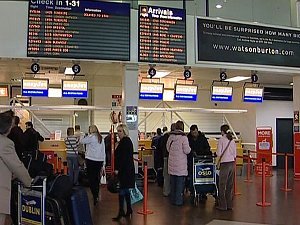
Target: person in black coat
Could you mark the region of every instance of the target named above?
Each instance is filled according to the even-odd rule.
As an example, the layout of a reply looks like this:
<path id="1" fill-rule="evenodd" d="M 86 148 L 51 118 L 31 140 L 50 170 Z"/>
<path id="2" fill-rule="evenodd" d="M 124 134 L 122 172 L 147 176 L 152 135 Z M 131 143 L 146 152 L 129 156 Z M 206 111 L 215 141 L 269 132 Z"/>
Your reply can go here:
<path id="1" fill-rule="evenodd" d="M 40 133 L 36 131 L 33 127 L 33 126 L 32 122 L 29 121 L 25 123 L 26 127 L 26 132 L 25 130 L 24 134 L 25 150 L 32 153 L 39 149 L 39 141 L 43 142 L 44 140 L 44 139 L 40 134 Z"/>
<path id="2" fill-rule="evenodd" d="M 129 132 L 127 127 L 124 123 L 117 126 L 117 133 L 119 137 L 120 141 L 114 153 L 115 155 L 115 173 L 118 177 L 120 182 L 119 203 L 119 211 L 117 217 L 113 218 L 114 221 L 118 221 L 123 217 L 131 217 L 132 213 L 131 202 L 129 189 L 135 187 L 135 171 L 133 157 L 133 144 L 129 136 Z M 123 206 L 124 206 L 124 201 L 126 201 L 127 209 L 126 215 Z"/>
<path id="3" fill-rule="evenodd" d="M 23 130 L 18 126 L 20 122 L 20 120 L 18 116 L 14 116 L 14 124 L 10 132 L 7 137 L 13 141 L 15 145 L 15 149 L 18 156 L 21 161 L 22 158 L 22 153 L 24 150 L 24 139 Z"/>

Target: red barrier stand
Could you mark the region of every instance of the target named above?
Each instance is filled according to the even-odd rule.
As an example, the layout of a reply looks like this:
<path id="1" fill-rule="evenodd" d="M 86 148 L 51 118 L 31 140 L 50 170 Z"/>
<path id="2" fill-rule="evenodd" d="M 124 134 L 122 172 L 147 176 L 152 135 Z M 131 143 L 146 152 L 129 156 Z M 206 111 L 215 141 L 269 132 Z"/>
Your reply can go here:
<path id="1" fill-rule="evenodd" d="M 248 182 L 249 183 L 253 182 L 250 178 L 251 169 L 250 166 L 250 162 L 251 164 L 250 159 L 250 151 L 248 151 L 247 162 L 247 179 L 244 180 L 244 182 Z"/>
<path id="2" fill-rule="evenodd" d="M 265 182 L 266 178 L 266 163 L 264 158 L 263 157 L 262 164 L 262 201 L 255 204 L 258 206 L 266 207 L 267 206 L 271 206 L 271 203 L 266 202 L 266 180 Z"/>
<path id="3" fill-rule="evenodd" d="M 148 193 L 148 177 L 147 170 L 148 172 L 147 162 L 144 162 L 144 192 L 143 205 L 143 209 L 138 211 L 138 214 L 148 215 L 149 214 L 153 214 L 153 211 L 147 209 Z"/>
<path id="4" fill-rule="evenodd" d="M 234 195 L 240 195 L 242 194 L 238 192 L 237 189 L 237 183 L 236 174 L 237 176 L 236 167 L 236 162 L 235 160 L 234 171 Z"/>
<path id="5" fill-rule="evenodd" d="M 288 156 L 286 152 L 285 155 L 285 180 L 284 187 L 280 188 L 281 190 L 287 192 L 293 190 L 289 188 L 288 187 Z"/>

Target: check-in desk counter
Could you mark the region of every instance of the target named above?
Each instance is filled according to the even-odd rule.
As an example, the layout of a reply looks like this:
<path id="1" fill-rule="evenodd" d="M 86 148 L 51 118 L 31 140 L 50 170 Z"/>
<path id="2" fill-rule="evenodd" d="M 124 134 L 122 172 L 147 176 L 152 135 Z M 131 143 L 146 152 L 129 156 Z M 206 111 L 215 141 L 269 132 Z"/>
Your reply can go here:
<path id="1" fill-rule="evenodd" d="M 45 140 L 45 141 L 40 143 L 39 145 L 40 151 L 44 153 L 49 157 L 49 155 L 52 155 L 57 154 L 57 157 L 61 158 L 62 162 L 66 161 L 66 146 L 64 140 Z"/>
<path id="2" fill-rule="evenodd" d="M 239 158 L 242 157 L 243 157 L 243 151 L 241 143 L 241 140 L 234 140 L 236 144 L 237 152 L 237 156 L 241 156 L 238 158 L 236 158 L 236 161 L 237 165 L 242 165 L 243 163 L 243 158 Z M 211 150 L 213 153 L 217 151 L 218 140 L 214 138 L 209 138 L 208 141 L 210 145 L 211 149 Z"/>
<path id="3" fill-rule="evenodd" d="M 138 141 L 138 145 L 139 159 L 142 159 L 142 155 L 141 148 L 143 147 L 145 149 L 147 149 L 143 151 L 143 155 L 152 155 L 153 153 L 153 151 L 149 149 L 151 149 L 151 146 L 152 140 L 144 139 L 146 140 L 140 140 Z"/>

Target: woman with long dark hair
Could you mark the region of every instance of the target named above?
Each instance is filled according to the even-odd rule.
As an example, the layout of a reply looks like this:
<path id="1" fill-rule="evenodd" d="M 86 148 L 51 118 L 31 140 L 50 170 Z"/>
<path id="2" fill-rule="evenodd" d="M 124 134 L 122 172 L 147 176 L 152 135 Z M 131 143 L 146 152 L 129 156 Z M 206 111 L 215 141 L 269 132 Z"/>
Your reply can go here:
<path id="1" fill-rule="evenodd" d="M 105 146 L 104 141 L 96 125 L 92 125 L 90 126 L 89 127 L 89 135 L 85 137 L 79 141 L 83 144 L 86 144 L 86 150 L 85 157 L 87 169 L 88 178 L 90 187 L 93 197 L 95 206 L 98 203 L 99 199 L 100 174 L 101 168 L 104 166 L 105 162 L 106 155 L 105 154 Z"/>
<path id="2" fill-rule="evenodd" d="M 220 127 L 222 137 L 219 139 L 218 143 L 217 154 L 220 158 L 220 164 L 219 185 L 219 189 L 218 204 L 216 208 L 223 211 L 228 210 L 232 210 L 233 206 L 233 195 L 234 175 L 234 171 L 236 155 L 236 145 L 231 132 L 228 125 L 225 124 Z"/>
<path id="3" fill-rule="evenodd" d="M 120 141 L 115 151 L 115 173 L 118 177 L 120 182 L 119 203 L 119 211 L 117 216 L 112 220 L 116 221 L 120 220 L 122 217 L 126 217 L 130 218 L 132 216 L 132 212 L 130 195 L 129 188 L 134 188 L 135 184 L 135 171 L 133 157 L 133 144 L 129 136 L 129 132 L 127 127 L 124 123 L 117 126 L 117 133 L 119 137 Z M 124 201 L 126 201 L 127 210 L 126 215 L 124 209 Z"/>

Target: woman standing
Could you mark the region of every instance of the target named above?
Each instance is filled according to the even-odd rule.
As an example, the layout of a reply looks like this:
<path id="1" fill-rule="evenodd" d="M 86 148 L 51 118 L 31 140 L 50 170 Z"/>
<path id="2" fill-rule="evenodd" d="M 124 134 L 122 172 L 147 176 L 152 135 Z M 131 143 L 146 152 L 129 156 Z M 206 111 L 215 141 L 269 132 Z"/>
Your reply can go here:
<path id="1" fill-rule="evenodd" d="M 22 181 L 25 186 L 31 186 L 31 179 L 29 175 L 27 170 L 19 159 L 15 151 L 14 143 L 7 137 L 10 131 L 12 125 L 14 113 L 12 111 L 8 111 L 0 114 L 0 172 L 1 170 L 0 183 L 0 225 L 6 225 L 10 224 L 10 207 L 11 189 L 11 185 L 12 173 L 16 177 Z"/>
<path id="2" fill-rule="evenodd" d="M 236 154 L 236 145 L 231 132 L 228 125 L 222 125 L 220 129 L 222 137 L 219 139 L 218 143 L 217 154 L 220 158 L 220 163 L 219 186 L 219 199 L 217 209 L 223 211 L 228 210 L 232 210 L 233 204 L 233 194 L 234 174 L 234 170 Z"/>
<path id="3" fill-rule="evenodd" d="M 135 173 L 133 157 L 133 144 L 129 136 L 129 132 L 127 127 L 124 123 L 117 126 L 117 133 L 119 137 L 120 141 L 115 151 L 115 173 L 118 177 L 120 182 L 119 203 L 119 211 L 117 217 L 113 218 L 114 221 L 118 221 L 123 217 L 131 217 L 132 213 L 131 202 L 130 197 L 129 188 L 134 188 L 135 184 Z M 125 215 L 123 206 L 126 199 L 127 211 Z"/>
<path id="4" fill-rule="evenodd" d="M 105 157 L 106 159 L 105 150 L 105 146 L 104 141 L 96 125 L 92 125 L 90 126 L 89 127 L 89 135 L 81 139 L 80 143 L 85 144 L 86 146 L 86 152 L 85 157 L 87 169 L 88 178 L 90 186 L 94 201 L 94 205 L 98 204 L 99 198 L 100 173 L 102 167 L 105 166 Z"/>
<path id="5" fill-rule="evenodd" d="M 187 161 L 187 155 L 190 153 L 191 149 L 189 145 L 188 139 L 184 132 L 184 123 L 181 121 L 177 121 L 175 125 L 175 131 L 170 132 L 170 135 L 167 141 L 167 151 L 169 152 L 168 165 L 168 172 L 170 175 L 170 198 L 171 204 L 179 206 L 183 205 L 183 195 L 185 183 L 185 178 L 188 174 Z"/>
<path id="6" fill-rule="evenodd" d="M 67 157 L 67 163 L 69 171 L 69 176 L 73 185 L 78 185 L 79 166 L 78 159 L 78 147 L 79 141 L 77 137 L 75 136 L 74 135 L 74 129 L 73 127 L 69 127 L 68 129 L 67 127 L 67 136 L 64 141 L 65 141 Z"/>

